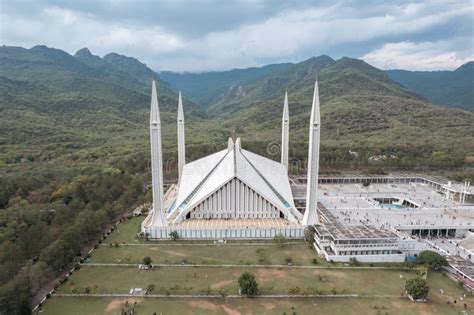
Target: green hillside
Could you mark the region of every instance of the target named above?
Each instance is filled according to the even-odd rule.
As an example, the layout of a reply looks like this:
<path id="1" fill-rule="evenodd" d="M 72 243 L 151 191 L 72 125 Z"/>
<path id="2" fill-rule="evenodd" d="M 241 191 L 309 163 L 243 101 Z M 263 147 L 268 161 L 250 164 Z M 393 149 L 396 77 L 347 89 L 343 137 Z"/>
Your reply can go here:
<path id="1" fill-rule="evenodd" d="M 268 65 L 258 68 L 236 69 L 218 72 L 192 73 L 178 73 L 167 71 L 160 72 L 160 76 L 166 81 L 176 90 L 181 90 L 192 100 L 200 104 L 208 104 L 214 102 L 216 97 L 228 89 L 242 82 L 256 79 L 266 75 L 287 68 L 293 64 L 288 63 Z"/>
<path id="2" fill-rule="evenodd" d="M 389 77 L 393 80 L 416 92 L 435 104 L 451 107 L 474 111 L 474 60 L 465 64 L 453 71 L 420 71 L 390 70 L 386 71 Z"/>
<path id="3" fill-rule="evenodd" d="M 474 153 L 474 114 L 465 111 L 434 106 L 411 91 L 394 82 L 382 71 L 358 59 L 344 58 L 334 61 L 325 55 L 307 60 L 261 78 L 239 84 L 239 93 L 232 94 L 232 89 L 223 94 L 215 103 L 206 105 L 207 111 L 219 117 L 221 129 L 226 129 L 242 137 L 243 145 L 268 156 L 266 148 L 269 141 L 280 142 L 280 125 L 284 91 L 288 88 L 290 115 L 290 155 L 298 166 L 296 171 L 301 170 L 305 164 L 309 116 L 313 93 L 315 76 L 319 78 L 322 120 L 322 141 L 323 147 L 321 160 L 323 169 L 343 166 L 354 167 L 374 164 L 368 162 L 371 156 L 383 155 L 395 157 L 380 160 L 375 164 L 401 168 L 452 167 L 462 165 L 466 159 Z M 349 155 L 349 150 L 358 152 L 359 158 Z M 273 158 L 278 159 L 280 155 L 276 154 Z"/>
<path id="4" fill-rule="evenodd" d="M 161 94 L 170 97 L 175 97 L 176 93 L 170 89 L 168 85 L 158 75 L 136 59 L 116 54 L 111 54 L 102 58 L 92 55 L 87 48 L 81 49 L 73 56 L 61 50 L 39 45 L 29 49 L 5 46 L 0 47 L 0 75 L 12 79 L 36 82 L 56 88 L 63 89 L 69 89 L 72 80 L 78 78 L 105 82 L 140 92 L 148 94 L 151 87 L 151 80 L 155 79 L 159 82 Z"/>

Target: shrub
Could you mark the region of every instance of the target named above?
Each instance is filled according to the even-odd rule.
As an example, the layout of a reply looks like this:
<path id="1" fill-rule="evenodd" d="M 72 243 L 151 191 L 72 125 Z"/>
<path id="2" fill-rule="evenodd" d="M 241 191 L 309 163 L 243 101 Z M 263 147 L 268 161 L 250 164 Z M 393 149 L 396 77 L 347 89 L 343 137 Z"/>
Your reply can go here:
<path id="1" fill-rule="evenodd" d="M 414 299 L 426 299 L 427 296 L 429 291 L 429 287 L 427 285 L 425 280 L 419 277 L 415 278 L 409 279 L 406 282 L 405 289 L 410 296 Z"/>
<path id="2" fill-rule="evenodd" d="M 438 270 L 443 266 L 449 265 L 448 264 L 445 258 L 446 257 L 444 257 L 433 251 L 427 251 L 429 250 L 420 252 L 416 259 L 417 264 L 422 264 L 426 265 L 429 269 L 434 270 Z"/>
<path id="3" fill-rule="evenodd" d="M 281 234 L 280 233 L 276 235 L 275 235 L 274 239 L 275 243 L 276 243 L 281 247 L 283 247 L 286 241 L 285 237 Z"/>
<path id="4" fill-rule="evenodd" d="M 169 237 L 174 241 L 178 240 L 179 239 L 179 235 L 177 231 L 173 231 L 169 233 Z"/>
<path id="5" fill-rule="evenodd" d="M 296 286 L 295 287 L 291 287 L 288 291 L 288 293 L 292 295 L 296 295 L 300 293 L 300 287 Z"/>
<path id="6" fill-rule="evenodd" d="M 313 244 L 314 240 L 315 227 L 311 225 L 311 226 L 306 227 L 304 231 L 304 236 L 306 241 Z"/>
<path id="7" fill-rule="evenodd" d="M 239 277 L 238 282 L 240 288 L 241 294 L 249 296 L 254 296 L 258 295 L 258 285 L 255 279 L 254 275 L 248 272 L 245 272 Z"/>
<path id="8" fill-rule="evenodd" d="M 152 262 L 152 261 L 151 257 L 147 256 L 143 258 L 143 264 L 150 266 Z"/>
<path id="9" fill-rule="evenodd" d="M 149 294 L 153 293 L 156 287 L 154 284 L 149 284 L 147 288 L 147 294 Z"/>

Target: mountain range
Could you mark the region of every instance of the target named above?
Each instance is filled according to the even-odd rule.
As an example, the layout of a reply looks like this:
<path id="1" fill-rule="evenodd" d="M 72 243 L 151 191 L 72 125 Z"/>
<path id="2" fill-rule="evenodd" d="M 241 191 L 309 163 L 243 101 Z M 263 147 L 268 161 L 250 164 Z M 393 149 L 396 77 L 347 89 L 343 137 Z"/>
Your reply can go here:
<path id="1" fill-rule="evenodd" d="M 167 71 L 160 72 L 160 76 L 166 81 L 170 83 L 173 88 L 182 90 L 191 99 L 200 104 L 207 105 L 226 101 L 227 94 L 245 93 L 240 84 L 250 83 L 262 77 L 282 72 L 279 76 L 285 78 L 284 70 L 288 68 L 290 73 L 295 71 L 295 67 L 301 67 L 299 73 L 304 72 L 306 66 L 312 67 L 311 62 L 315 57 L 298 64 L 288 63 L 274 64 L 258 68 L 236 69 L 218 72 L 190 73 L 179 73 Z M 385 71 L 389 78 L 409 89 L 436 105 L 457 108 L 474 111 L 474 61 L 470 61 L 453 71 L 424 71 L 390 70 Z M 324 56 L 325 62 L 330 62 L 331 57 Z"/>
<path id="2" fill-rule="evenodd" d="M 182 90 L 186 96 L 202 105 L 207 113 L 222 123 L 218 126 L 243 135 L 244 142 L 258 150 L 263 146 L 260 142 L 271 140 L 278 143 L 284 91 L 288 91 L 290 107 L 290 142 L 293 146 L 292 155 L 299 161 L 304 160 L 307 125 L 316 75 L 320 86 L 322 121 L 322 139 L 325 151 L 322 161 L 327 164 L 347 159 L 347 150 L 363 152 L 365 156 L 376 153 L 394 153 L 401 158 L 396 162 L 403 165 L 410 165 L 412 159 L 423 160 L 427 163 L 437 156 L 445 160 L 452 158 L 460 161 L 472 153 L 473 113 L 433 105 L 423 96 L 393 80 L 387 73 L 359 60 L 345 57 L 338 60 L 325 56 L 319 56 L 294 64 L 282 64 L 279 69 L 273 65 L 263 71 L 254 68 L 239 70 L 240 76 L 231 76 L 237 70 L 197 74 L 161 73 L 163 79 L 168 80 L 173 88 Z M 199 95 L 213 95 L 204 104 L 191 85 L 192 81 L 198 82 L 201 87 Z M 469 139 L 468 144 L 456 139 Z M 241 79 L 246 71 L 248 79 Z M 210 75 L 213 82 L 207 82 Z M 219 76 L 227 79 L 219 80 Z M 265 154 L 261 148 L 260 153 Z"/>
<path id="3" fill-rule="evenodd" d="M 453 71 L 418 71 L 396 70 L 391 70 L 385 71 L 392 80 L 396 81 L 426 98 L 428 100 L 435 104 L 451 107 L 474 111 L 474 61 L 470 61 Z"/>
<path id="4" fill-rule="evenodd" d="M 278 160 L 278 155 L 267 151 L 267 144 L 273 142 L 279 143 L 281 115 L 284 91 L 288 91 L 290 107 L 290 156 L 296 161 L 304 161 L 306 156 L 307 128 L 315 79 L 319 80 L 322 109 L 322 167 L 367 165 L 369 156 L 388 153 L 397 156 L 397 160 L 385 162 L 399 167 L 430 166 L 436 165 L 459 166 L 473 153 L 474 114 L 466 111 L 435 106 L 425 98 L 391 79 L 391 75 L 360 60 L 345 57 L 335 60 L 327 56 L 314 57 L 299 63 L 286 63 L 256 68 L 196 74 L 157 73 L 135 58 L 110 53 L 101 58 L 84 48 L 71 55 L 59 49 L 37 46 L 30 49 L 4 46 L 0 48 L 0 81 L 1 141 L 0 164 L 14 166 L 19 156 L 33 155 L 37 161 L 76 157 L 75 162 L 84 162 L 96 159 L 106 164 L 114 156 L 148 151 L 147 125 L 151 79 L 157 80 L 160 105 L 162 112 L 165 154 L 172 160 L 176 154 L 176 125 L 177 90 L 182 90 L 185 98 L 186 134 L 188 158 L 193 159 L 224 146 L 229 135 L 241 136 L 244 147 Z M 358 151 L 360 159 L 355 159 L 347 154 L 349 150 Z"/>

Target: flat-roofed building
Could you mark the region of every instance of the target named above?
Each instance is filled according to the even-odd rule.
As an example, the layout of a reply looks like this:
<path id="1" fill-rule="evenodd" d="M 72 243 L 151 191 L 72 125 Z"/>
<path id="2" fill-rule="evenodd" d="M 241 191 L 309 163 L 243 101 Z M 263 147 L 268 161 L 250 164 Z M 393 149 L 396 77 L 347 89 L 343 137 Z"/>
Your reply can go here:
<path id="1" fill-rule="evenodd" d="M 379 229 L 369 225 L 346 225 L 342 223 L 327 209 L 319 202 L 318 206 L 320 218 L 320 224 L 315 225 L 314 246 L 318 253 L 322 255 L 329 261 L 337 261 L 348 262 L 353 258 L 361 262 L 403 262 L 406 255 L 400 252 L 398 243 L 399 239 L 398 235 L 388 230 Z"/>

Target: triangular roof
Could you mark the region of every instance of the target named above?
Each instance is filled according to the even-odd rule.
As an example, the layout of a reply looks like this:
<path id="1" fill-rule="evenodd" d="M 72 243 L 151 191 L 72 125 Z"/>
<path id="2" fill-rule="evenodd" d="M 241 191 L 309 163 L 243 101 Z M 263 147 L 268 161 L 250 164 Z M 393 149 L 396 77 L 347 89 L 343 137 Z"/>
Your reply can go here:
<path id="1" fill-rule="evenodd" d="M 232 179 L 237 178 L 243 182 L 284 213 L 289 219 L 298 220 L 301 216 L 294 206 L 293 198 L 288 179 L 286 168 L 281 164 L 240 148 L 240 138 L 234 143 L 230 141 L 228 148 L 187 164 L 184 167 L 178 190 L 176 202 L 168 217 L 177 223 L 194 207 Z"/>

